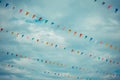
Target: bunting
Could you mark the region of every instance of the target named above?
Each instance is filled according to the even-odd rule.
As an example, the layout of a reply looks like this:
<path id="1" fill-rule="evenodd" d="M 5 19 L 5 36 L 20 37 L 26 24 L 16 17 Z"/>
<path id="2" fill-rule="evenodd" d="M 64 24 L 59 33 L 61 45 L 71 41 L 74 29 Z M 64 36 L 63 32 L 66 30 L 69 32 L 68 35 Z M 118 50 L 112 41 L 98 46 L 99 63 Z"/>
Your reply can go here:
<path id="1" fill-rule="evenodd" d="M 30 36 L 25 36 L 24 34 L 20 34 L 19 32 L 13 32 L 13 31 L 11 32 L 7 30 L 8 32 L 7 33 L 9 32 L 11 33 L 11 35 L 15 35 L 18 36 L 19 33 L 19 36 L 21 36 L 22 38 L 25 37 L 26 39 L 31 39 L 37 42 L 40 42 L 40 40 L 39 39 L 36 39 L 34 37 L 30 38 Z M 85 52 L 83 52 L 82 51 L 80 52 L 80 50 L 74 50 L 74 49 L 71 49 L 70 52 L 73 53 L 73 52 L 79 55 L 85 55 L 93 58 L 97 58 L 93 56 L 96 56 L 93 53 L 92 54 L 90 53 L 90 54 L 84 54 Z M 55 44 L 54 43 L 51 43 L 46 41 L 41 41 L 41 43 L 45 42 L 46 45 L 48 45 L 48 46 L 50 45 L 51 47 L 54 46 L 55 48 L 61 48 L 65 50 L 69 50 L 69 49 L 66 49 L 66 47 L 61 47 L 61 45 Z M 98 59 L 102 61 L 105 61 L 106 60 L 107 63 L 109 61 L 109 63 L 111 63 L 111 64 L 119 64 L 120 63 L 115 61 L 114 62 L 111 62 L 111 59 L 110 60 L 109 59 L 105 58 L 103 56 L 104 60 L 102 59 L 98 56 Z M 5 29 L 2 28 L 2 32 L 3 32 L 3 30 L 6 32 Z M 101 41 L 100 44 L 103 44 L 103 42 Z M 110 48 L 112 48 L 112 45 L 110 45 Z M 93 39 L 92 37 L 91 39 Z M 86 37 L 85 37 L 86 38 Z M 48 44 L 49 44 L 49 45 Z M 113 60 L 112 61 L 113 61 Z"/>

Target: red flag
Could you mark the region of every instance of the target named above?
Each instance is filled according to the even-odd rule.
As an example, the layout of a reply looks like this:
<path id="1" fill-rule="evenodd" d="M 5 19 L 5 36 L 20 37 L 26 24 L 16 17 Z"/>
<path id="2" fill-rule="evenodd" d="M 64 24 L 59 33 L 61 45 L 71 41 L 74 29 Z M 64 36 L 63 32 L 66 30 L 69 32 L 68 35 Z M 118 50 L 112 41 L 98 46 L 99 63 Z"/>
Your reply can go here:
<path id="1" fill-rule="evenodd" d="M 80 34 L 80 36 L 81 38 L 83 34 Z"/>
<path id="2" fill-rule="evenodd" d="M 78 32 L 74 32 L 74 35 L 78 34 L 76 33 Z"/>

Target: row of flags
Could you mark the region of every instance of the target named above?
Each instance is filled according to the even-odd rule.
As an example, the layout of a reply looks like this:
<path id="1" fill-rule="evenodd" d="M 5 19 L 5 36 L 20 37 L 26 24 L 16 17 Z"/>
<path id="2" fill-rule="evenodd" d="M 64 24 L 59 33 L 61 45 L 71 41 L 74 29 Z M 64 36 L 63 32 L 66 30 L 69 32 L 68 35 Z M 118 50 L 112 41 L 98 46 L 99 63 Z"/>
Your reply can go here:
<path id="1" fill-rule="evenodd" d="M 15 35 L 16 37 L 25 38 L 25 39 L 34 41 L 38 43 L 39 42 L 40 42 L 49 46 L 56 48 L 60 48 L 65 50 L 69 50 L 71 53 L 81 55 L 87 56 L 94 59 L 101 61 L 103 61 L 107 63 L 115 64 L 119 64 L 119 62 L 117 61 L 115 61 L 111 59 L 105 58 L 107 57 L 96 56 L 95 54 L 91 53 L 86 53 L 80 50 L 70 49 L 67 47 L 66 47 L 56 44 L 46 41 L 41 41 L 41 40 L 37 38 L 37 39 L 34 37 L 28 36 L 27 34 L 27 36 L 21 33 L 17 32 L 9 31 L 2 28 L 2 33 L 3 31 L 7 33 L 10 32 L 11 35 Z"/>
<path id="2" fill-rule="evenodd" d="M 49 74 L 56 76 L 63 77 L 65 77 L 77 79 L 82 79 L 82 78 L 76 75 L 72 76 L 72 74 L 70 77 L 70 74 L 64 73 L 60 73 L 48 71 L 43 71 L 43 73 L 48 75 Z M 114 77 L 120 77 L 120 74 L 113 73 L 107 72 L 103 72 L 99 70 L 97 71 L 96 71 L 93 73 L 99 74 L 108 75 Z M 26 70 L 26 68 L 22 66 L 22 67 L 14 64 L 10 64 L 4 63 L 6 64 L 1 64 L 2 66 L 12 68 L 17 68 L 21 70 Z M 31 68 L 30 71 L 37 72 L 35 71 L 39 71 L 34 68 Z M 91 73 L 92 73 L 92 72 L 91 71 Z M 92 79 L 92 78 L 91 77 L 91 79 Z"/>
<path id="3" fill-rule="evenodd" d="M 16 53 L 4 51 L 0 51 L 3 52 L 4 56 L 5 56 L 5 55 L 14 57 L 18 58 L 22 58 L 23 60 L 23 58 L 29 60 L 37 61 L 38 62 L 50 65 L 53 65 L 61 67 L 69 67 L 74 70 L 81 71 L 85 71 L 83 72 L 87 71 L 85 72 L 90 72 L 91 69 L 85 68 L 78 66 L 74 66 L 76 65 L 72 66 L 65 64 L 52 61 L 48 60 L 46 60 L 38 58 L 33 58 L 29 56 L 24 55 Z M 116 75 L 114 74 L 110 73 L 101 71 L 102 70 L 98 70 L 94 72 L 98 73 L 102 73 L 107 74 Z M 116 73 L 117 77 L 118 75 Z M 120 75 L 119 74 L 119 76 L 120 76 Z"/>
<path id="4" fill-rule="evenodd" d="M 49 71 L 48 70 L 44 71 L 32 69 L 28 69 L 33 72 L 36 71 L 40 71 L 40 73 L 47 75 L 48 75 L 56 77 L 61 77 L 66 78 L 80 80 L 85 79 L 87 78 L 83 78 L 77 75 L 73 75 L 66 73 L 62 72 L 64 73 L 61 72 L 61 73 Z M 11 70 L 15 69 L 26 70 L 26 69 L 27 68 L 23 67 L 13 64 L 2 64 L 3 67 L 7 67 L 9 69 L 13 69 Z M 87 79 L 92 80 L 94 79 L 88 77 Z"/>
<path id="5" fill-rule="evenodd" d="M 82 33 L 76 32 L 78 31 L 73 31 L 72 29 L 68 28 L 65 26 L 55 24 L 55 22 L 51 22 L 49 20 L 47 19 L 42 18 L 44 17 L 39 17 L 35 14 L 32 14 L 32 18 L 31 16 L 32 19 L 36 18 L 38 19 L 34 21 L 36 22 L 40 22 L 41 21 L 45 23 L 46 23 L 50 22 L 51 25 L 53 25 L 58 28 L 61 28 L 59 29 L 65 31 L 66 29 L 66 32 L 71 33 L 73 33 L 74 36 L 78 36 L 80 38 L 88 39 L 88 41 L 93 42 L 93 43 L 102 45 L 106 47 L 109 47 L 110 49 L 117 50 L 120 52 L 120 48 L 116 46 L 114 46 L 111 44 L 110 43 L 98 40 L 97 40 L 94 38 L 89 36 Z M 29 11 L 25 11 L 25 14 L 26 16 L 30 14 L 30 12 Z M 18 12 L 21 13 L 23 12 L 23 9 L 19 9 Z M 8 4 L 7 2 L 5 7 L 8 7 L 9 3 Z M 15 6 L 13 6 L 12 9 L 15 9 Z M 94 1 L 96 2 L 98 0 Z M 104 4 L 106 3 L 104 2 L 103 2 Z M 109 5 L 108 7 L 110 7 Z M 117 10 L 118 10 L 118 9 L 117 8 Z"/>
<path id="6" fill-rule="evenodd" d="M 110 5 L 109 3 L 108 6 L 104 0 L 101 4 L 102 5 L 107 5 L 107 7 L 109 9 L 113 8 L 112 7 L 111 3 Z M 118 8 L 114 8 L 114 13 L 116 13 L 120 10 Z M 94 0 L 94 2 L 97 2 L 97 0 Z"/>

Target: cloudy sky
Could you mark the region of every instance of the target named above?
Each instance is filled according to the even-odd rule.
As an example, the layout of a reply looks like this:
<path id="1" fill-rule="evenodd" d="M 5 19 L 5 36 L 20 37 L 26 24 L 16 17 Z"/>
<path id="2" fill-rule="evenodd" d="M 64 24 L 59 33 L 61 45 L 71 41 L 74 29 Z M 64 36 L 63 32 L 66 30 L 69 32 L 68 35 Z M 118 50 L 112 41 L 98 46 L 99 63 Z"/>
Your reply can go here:
<path id="1" fill-rule="evenodd" d="M 18 0 L 0 0 L 0 28 L 3 29 L 0 33 L 0 80 L 119 80 L 120 78 L 120 50 L 119 52 L 120 46 L 120 18 L 119 20 L 120 14 L 120 1 L 116 0 L 96 0 L 96 2 L 93 0 Z M 42 20 L 37 20 L 42 16 Z M 21 14 L 18 10 L 22 9 Z M 32 16 L 35 14 L 36 15 L 33 19 Z M 106 3 L 102 6 L 103 1 Z M 107 9 L 110 4 L 111 8 Z M 116 8 L 119 10 L 115 13 Z M 29 12 L 29 14 L 25 15 L 26 12 Z M 45 24 L 46 19 L 49 21 Z M 53 22 L 55 24 L 50 24 Z M 111 44 L 113 46 L 110 48 Z M 80 33 L 82 36 L 80 37 Z"/>

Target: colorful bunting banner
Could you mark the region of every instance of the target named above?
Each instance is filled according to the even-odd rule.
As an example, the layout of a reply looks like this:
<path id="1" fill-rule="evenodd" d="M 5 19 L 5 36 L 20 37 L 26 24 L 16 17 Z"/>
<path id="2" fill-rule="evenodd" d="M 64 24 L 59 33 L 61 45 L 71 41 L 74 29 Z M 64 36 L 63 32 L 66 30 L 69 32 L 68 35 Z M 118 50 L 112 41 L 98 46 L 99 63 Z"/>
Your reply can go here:
<path id="1" fill-rule="evenodd" d="M 80 52 L 80 50 L 76 50 L 72 49 L 70 51 L 72 54 L 73 52 L 79 55 L 84 55 L 83 54 L 85 55 L 93 58 L 97 58 L 93 56 L 95 56 L 95 55 L 91 53 L 89 54 L 84 54 L 86 52 Z M 67 47 L 61 47 L 61 45 L 51 43 L 46 41 L 41 41 L 41 43 L 45 42 L 46 45 L 50 44 L 51 48 L 54 44 L 55 49 L 56 48 L 63 48 L 65 50 L 69 50 L 65 48 Z M 119 62 L 114 62 L 116 61 L 112 62 L 111 61 L 110 62 L 111 58 L 110 60 L 106 58 L 104 60 L 99 58 L 99 57 L 98 55 L 99 60 L 103 61 L 108 60 L 110 61 L 109 63 L 115 64 L 119 64 Z M 28 37 L 30 38 L 28 39 L 31 39 L 30 36 L 28 36 L 24 36 L 24 34 L 20 34 L 19 32 L 19 36 L 24 37 L 27 39 L 29 38 Z M 18 36 L 18 31 L 17 33 L 12 31 L 11 33 L 13 36 L 13 34 L 17 36 Z M 38 43 L 39 41 L 39 39 L 35 39 L 33 36 L 32 39 L 33 40 L 37 41 Z M 103 44 L 102 40 L 100 43 L 101 44 Z M 3 28 L 2 29 L 2 33 L 3 31 L 4 30 L 6 32 Z M 110 45 L 110 48 L 112 48 L 112 45 Z M 102 58 L 104 58 L 103 56 Z M 109 61 L 105 61 L 107 62 Z M 8 30 L 7 29 L 7 31 L 8 31 Z M 9 32 L 10 32 L 10 31 L 9 30 Z M 79 54 L 79 53 L 80 53 L 81 54 Z"/>
<path id="2" fill-rule="evenodd" d="M 120 52 L 120 50 L 116 48 L 116 49 L 114 48 L 117 46 L 111 48 L 110 46 L 111 50 L 112 49 L 117 50 Z M 115 13 L 119 12 L 118 11 L 118 8 L 115 8 Z M 112 6 L 113 5 L 108 5 L 108 9 L 110 9 Z M 69 29 L 68 28 L 68 32 L 71 32 L 73 30 Z M 19 12 L 20 13 L 24 10 L 22 9 L 20 9 Z M 42 21 L 42 17 L 41 16 L 38 20 L 40 21 L 41 19 Z M 44 20 L 46 24 L 47 22 L 49 21 L 45 19 Z M 26 11 L 26 15 L 30 14 L 28 13 L 30 12 Z M 95 39 L 93 38 L 94 39 L 93 42 L 96 43 L 97 43 Z M 51 25 L 55 24 L 53 23 L 55 22 L 51 22 Z M 87 35 L 85 35 L 85 40 L 87 37 Z M 78 35 L 81 37 L 84 35 L 82 34 L 83 35 Z M 102 4 L 105 4 L 105 2 L 102 2 Z M 10 4 L 6 3 L 7 6 Z M 98 0 L 93 0 L 96 2 Z M 93 40 L 88 40 L 91 41 Z M 76 33 L 78 33 L 77 31 Z M 106 44 L 105 42 L 104 44 Z M 32 15 L 32 17 L 33 17 L 33 16 Z M 37 22 L 38 22 L 39 21 L 37 21 Z M 63 28 L 62 29 L 63 31 Z M 65 31 L 65 28 L 64 29 Z M 67 29 L 66 28 L 66 30 L 67 30 Z M 75 33 L 75 35 L 76 35 L 76 34 Z M 99 41 L 98 40 L 98 42 L 99 42 Z"/>

